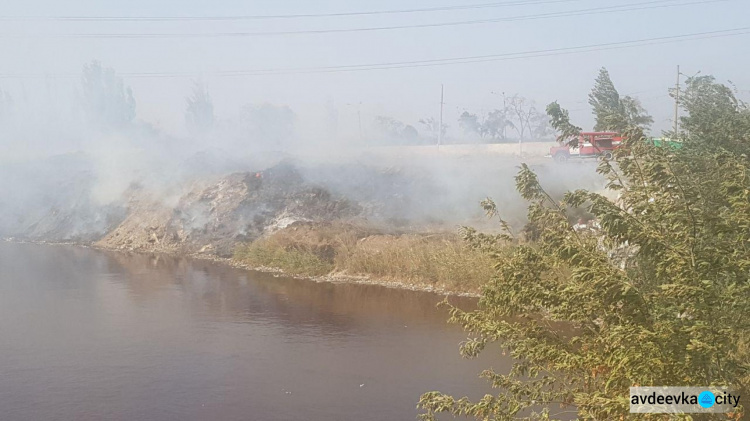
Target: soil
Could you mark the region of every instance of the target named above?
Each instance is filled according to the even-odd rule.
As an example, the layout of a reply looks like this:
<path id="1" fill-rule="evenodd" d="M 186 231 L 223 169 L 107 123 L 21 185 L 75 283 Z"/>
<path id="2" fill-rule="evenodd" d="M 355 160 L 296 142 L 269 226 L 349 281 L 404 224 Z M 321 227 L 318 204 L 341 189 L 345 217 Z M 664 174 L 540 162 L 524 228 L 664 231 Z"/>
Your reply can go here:
<path id="1" fill-rule="evenodd" d="M 339 221 L 357 217 L 363 212 L 360 206 L 342 197 L 335 196 L 324 188 L 305 182 L 298 172 L 290 165 L 281 164 L 261 172 L 245 172 L 232 174 L 212 184 L 195 187 L 180 198 L 176 206 L 169 206 L 139 189 L 132 189 L 128 200 L 127 215 L 121 223 L 94 244 L 99 247 L 123 250 L 192 253 L 202 253 L 225 257 L 230 256 L 238 243 L 252 241 L 262 236 L 287 227 L 297 222 L 316 222 Z"/>

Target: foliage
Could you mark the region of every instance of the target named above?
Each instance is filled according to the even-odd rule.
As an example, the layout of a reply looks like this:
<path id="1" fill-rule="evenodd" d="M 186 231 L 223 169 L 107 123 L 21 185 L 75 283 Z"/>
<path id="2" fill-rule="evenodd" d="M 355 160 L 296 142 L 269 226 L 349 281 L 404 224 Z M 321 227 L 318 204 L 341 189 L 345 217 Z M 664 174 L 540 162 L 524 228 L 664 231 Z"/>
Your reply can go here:
<path id="1" fill-rule="evenodd" d="M 438 139 L 438 132 L 440 132 L 440 135 L 444 137 L 446 133 L 448 126 L 444 122 L 441 127 L 440 121 L 432 117 L 427 117 L 429 118 L 420 119 L 419 123 L 423 125 L 426 131 L 430 134 L 433 139 Z"/>
<path id="2" fill-rule="evenodd" d="M 501 141 L 506 139 L 506 129 L 514 126 L 510 119 L 506 110 L 495 109 L 487 114 L 484 118 L 480 118 L 477 114 L 473 114 L 465 111 L 459 116 L 459 126 L 466 134 L 475 134 L 487 139 L 497 141 Z"/>
<path id="3" fill-rule="evenodd" d="M 552 135 L 554 135 L 554 130 L 551 125 L 549 117 L 546 113 L 540 112 L 535 112 L 530 119 L 530 125 L 529 127 L 531 131 L 530 133 L 533 139 L 541 139 L 548 138 Z"/>
<path id="4" fill-rule="evenodd" d="M 507 100 L 508 110 L 514 115 L 516 123 L 511 126 L 516 130 L 520 140 L 525 138 L 526 135 L 533 131 L 532 127 L 532 122 L 541 120 L 535 118 L 539 114 L 533 102 L 519 95 L 514 95 Z"/>
<path id="5" fill-rule="evenodd" d="M 715 143 L 693 142 L 678 150 L 655 147 L 645 142 L 640 128 L 627 130 L 623 147 L 616 149 L 617 167 L 604 159 L 597 170 L 608 178 L 608 188 L 621 193 L 617 204 L 602 195 L 582 190 L 568 193 L 561 202 L 549 197 L 532 171 L 524 164 L 516 178 L 518 191 L 530 202 L 528 218 L 538 235 L 537 241 L 516 241 L 508 257 L 495 260 L 497 273 L 484 288 L 478 310 L 467 312 L 450 306 L 450 321 L 461 324 L 472 335 L 461 347 L 462 356 L 474 357 L 487 348 L 509 353 L 516 361 L 509 374 L 486 370 L 482 374 L 499 392 L 476 401 L 429 391 L 420 398 L 421 418 L 430 421 L 443 412 L 483 419 L 558 419 L 572 413 L 583 419 L 629 419 L 629 386 L 694 386 L 725 385 L 738 389 L 741 396 L 750 392 L 749 312 L 750 306 L 750 167 L 748 142 L 734 142 L 732 150 Z M 585 233 L 574 230 L 568 219 L 570 208 L 584 208 L 599 220 L 600 233 Z M 735 120 L 727 120 L 723 126 L 707 128 L 707 135 L 739 140 L 744 133 L 735 133 Z M 690 116 L 711 115 L 714 105 L 701 99 L 702 108 Z M 487 248 L 487 241 L 468 238 L 475 247 Z M 727 414 L 712 414 L 705 418 L 728 419 Z M 494 214 L 494 203 L 488 202 L 484 207 Z M 741 418 L 742 407 L 728 417 Z"/>
<path id="6" fill-rule="evenodd" d="M 186 99 L 187 105 L 185 116 L 187 127 L 191 132 L 200 134 L 208 132 L 213 128 L 215 120 L 213 102 L 207 89 L 202 82 L 196 81 L 193 86 L 192 94 Z"/>
<path id="7" fill-rule="evenodd" d="M 550 126 L 559 133 L 557 138 L 558 142 L 576 147 L 578 143 L 579 136 L 582 130 L 580 127 L 573 125 L 570 121 L 569 112 L 561 107 L 556 101 L 548 105 L 546 109 L 547 114 L 550 120 Z"/>
<path id="8" fill-rule="evenodd" d="M 384 136 L 386 141 L 393 144 L 418 144 L 419 134 L 415 128 L 391 117 L 383 116 L 375 116 L 374 126 L 381 136 Z"/>
<path id="9" fill-rule="evenodd" d="M 91 123 L 102 128 L 121 128 L 130 124 L 135 116 L 136 103 L 130 88 L 125 86 L 121 77 L 117 76 L 113 68 L 104 68 L 98 61 L 94 61 L 84 67 L 82 79 L 83 104 L 86 115 Z"/>
<path id="10" fill-rule="evenodd" d="M 266 267 L 280 269 L 291 275 L 319 276 L 329 273 L 333 268 L 333 264 L 319 256 L 312 250 L 304 247 L 287 247 L 273 240 L 259 240 L 237 248 L 234 255 L 235 259 L 255 267 Z"/>
<path id="11" fill-rule="evenodd" d="M 372 235 L 359 241 L 347 250 L 339 249 L 336 255 L 336 269 L 354 275 L 364 275 L 376 278 L 395 279 L 408 284 L 429 285 L 444 289 L 465 292 L 478 292 L 482 284 L 492 273 L 493 262 L 489 254 L 471 248 L 455 236 L 429 235 Z"/>
<path id="12" fill-rule="evenodd" d="M 235 251 L 234 260 L 256 267 L 260 266 L 280 269 L 289 274 L 307 276 L 327 275 L 334 272 L 397 283 L 402 285 L 422 287 L 428 286 L 442 290 L 478 293 L 483 283 L 493 273 L 493 260 L 489 253 L 471 247 L 455 234 L 418 235 L 414 234 L 392 235 L 380 234 L 360 227 L 332 224 L 295 224 L 251 243 L 239 246 Z"/>
<path id="13" fill-rule="evenodd" d="M 653 123 L 653 118 L 647 114 L 637 99 L 627 96 L 621 98 L 614 85 L 607 70 L 602 67 L 589 96 L 589 103 L 592 107 L 596 120 L 594 131 L 614 131 L 622 133 L 626 128 L 634 126 L 646 129 Z"/>
<path id="14" fill-rule="evenodd" d="M 507 110 L 503 110 L 495 109 L 487 114 L 483 122 L 482 129 L 482 133 L 492 139 L 506 140 L 506 129 L 515 127 L 509 116 Z"/>
<path id="15" fill-rule="evenodd" d="M 481 137 L 496 141 L 503 141 L 507 139 L 506 129 L 515 129 L 519 139 L 524 139 L 530 136 L 537 139 L 544 138 L 551 134 L 551 128 L 547 116 L 536 109 L 534 102 L 516 94 L 504 100 L 504 107 L 500 109 L 494 109 L 483 118 L 475 114 L 464 111 L 459 118 L 459 125 L 466 134 L 476 134 Z"/>
<path id="16" fill-rule="evenodd" d="M 479 119 L 479 115 L 470 113 L 468 111 L 464 111 L 458 118 L 459 127 L 466 133 L 475 133 L 483 136 L 484 132 L 482 123 Z"/>
<path id="17" fill-rule="evenodd" d="M 687 79 L 685 89 L 680 95 L 680 102 L 687 115 L 680 118 L 682 132 L 677 136 L 691 142 L 696 143 L 707 143 L 740 153 L 745 149 L 750 141 L 750 109 L 747 104 L 739 100 L 731 88 L 716 82 L 713 76 L 700 76 Z"/>

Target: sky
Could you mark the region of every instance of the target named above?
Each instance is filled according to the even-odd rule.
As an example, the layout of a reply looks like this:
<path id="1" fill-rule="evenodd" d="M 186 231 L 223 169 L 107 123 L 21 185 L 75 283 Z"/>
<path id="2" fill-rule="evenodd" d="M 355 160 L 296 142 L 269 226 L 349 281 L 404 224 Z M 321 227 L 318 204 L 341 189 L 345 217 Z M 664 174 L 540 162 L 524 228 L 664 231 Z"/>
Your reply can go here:
<path id="1" fill-rule="evenodd" d="M 745 99 L 750 98 L 750 57 L 746 54 L 750 34 L 686 40 L 625 48 L 466 63 L 341 72 L 341 66 L 420 61 L 552 50 L 749 27 L 750 0 L 497 0 L 377 0 L 261 0 L 247 1 L 151 0 L 109 1 L 79 0 L 27 0 L 0 2 L 0 87 L 18 99 L 49 90 L 75 91 L 83 65 L 95 59 L 122 75 L 136 97 L 138 118 L 175 135 L 183 134 L 186 98 L 194 81 L 200 78 L 209 88 L 218 118 L 231 118 L 246 104 L 270 103 L 290 106 L 310 128 L 334 109 L 338 115 L 339 136 L 355 136 L 360 116 L 366 128 L 377 115 L 391 116 L 417 127 L 419 119 L 439 116 L 441 84 L 444 88 L 444 120 L 454 134 L 458 132 L 457 116 L 464 111 L 484 113 L 503 105 L 502 94 L 518 94 L 534 101 L 540 109 L 555 99 L 570 110 L 573 122 L 589 130 L 594 123 L 586 99 L 600 67 L 607 67 L 620 93 L 636 96 L 653 116 L 655 133 L 672 126 L 674 104 L 667 91 L 676 81 L 678 64 L 685 75 L 711 74 L 721 81 L 732 81 Z M 54 17 L 236 17 L 218 20 L 59 20 Z M 334 66 L 336 72 L 273 72 L 261 75 L 229 75 L 225 73 L 270 69 L 305 69 Z M 298 15 L 345 14 L 337 16 L 235 19 L 239 16 Z M 351 15 L 356 12 L 397 11 L 445 7 L 451 10 Z M 412 28 L 358 31 L 339 30 L 395 26 Z M 146 37 L 104 37 L 100 34 L 152 34 Z M 446 23 L 479 20 L 492 22 L 452 25 Z M 454 8 L 481 4 L 487 7 Z M 186 34 L 165 37 L 153 34 Z"/>

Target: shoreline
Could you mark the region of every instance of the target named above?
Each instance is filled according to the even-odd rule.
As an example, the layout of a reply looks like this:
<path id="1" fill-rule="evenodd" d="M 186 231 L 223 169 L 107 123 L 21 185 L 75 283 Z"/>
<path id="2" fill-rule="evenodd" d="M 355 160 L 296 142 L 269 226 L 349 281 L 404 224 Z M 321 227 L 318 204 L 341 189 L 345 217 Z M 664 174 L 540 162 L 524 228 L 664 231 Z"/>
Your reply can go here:
<path id="1" fill-rule="evenodd" d="M 311 281 L 317 283 L 334 283 L 343 284 L 374 285 L 392 289 L 407 290 L 417 292 L 430 293 L 443 296 L 473 298 L 479 298 L 481 294 L 468 292 L 450 291 L 427 284 L 419 284 L 407 283 L 395 280 L 378 279 L 364 275 L 360 276 L 348 275 L 341 273 L 334 273 L 318 276 L 291 275 L 278 268 L 263 266 L 255 267 L 232 259 L 209 254 L 172 252 L 163 250 L 156 251 L 136 250 L 127 250 L 97 246 L 89 243 L 73 242 L 58 242 L 43 240 L 27 240 L 11 238 L 3 238 L 2 241 L 10 243 L 61 246 L 71 246 L 118 253 L 155 254 L 162 254 L 168 256 L 208 261 L 247 271 L 271 274 L 276 277 L 281 277 Z"/>

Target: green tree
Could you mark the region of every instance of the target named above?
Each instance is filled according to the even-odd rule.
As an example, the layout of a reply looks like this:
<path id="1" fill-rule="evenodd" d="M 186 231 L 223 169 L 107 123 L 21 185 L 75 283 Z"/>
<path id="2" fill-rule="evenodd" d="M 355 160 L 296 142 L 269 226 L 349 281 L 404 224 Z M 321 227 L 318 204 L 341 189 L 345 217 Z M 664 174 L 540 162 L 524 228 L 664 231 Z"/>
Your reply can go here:
<path id="1" fill-rule="evenodd" d="M 626 128 L 634 126 L 646 129 L 653 123 L 653 118 L 649 116 L 638 100 L 629 96 L 621 97 L 614 85 L 606 68 L 602 68 L 589 95 L 589 102 L 596 120 L 594 131 L 612 131 L 623 132 Z"/>
<path id="2" fill-rule="evenodd" d="M 462 356 L 473 357 L 486 349 L 509 354 L 516 360 L 509 374 L 486 369 L 482 374 L 499 392 L 476 401 L 431 391 L 420 398 L 421 419 L 432 420 L 441 412 L 487 420 L 567 418 L 572 413 L 583 419 L 629 419 L 629 386 L 692 386 L 725 385 L 738 389 L 744 397 L 750 390 L 749 314 L 750 308 L 750 169 L 748 144 L 731 150 L 719 144 L 693 142 L 678 150 L 651 146 L 638 128 L 627 130 L 623 145 L 614 152 L 618 167 L 604 159 L 597 170 L 608 179 L 608 188 L 620 193 L 616 204 L 602 195 L 584 190 L 569 192 L 557 201 L 544 190 L 534 173 L 524 164 L 515 179 L 520 194 L 530 202 L 528 218 L 537 240 L 518 238 L 508 231 L 500 235 L 481 234 L 470 228 L 463 231 L 467 242 L 496 256 L 497 275 L 485 285 L 477 311 L 465 311 L 449 305 L 451 322 L 460 324 L 472 335 L 461 347 Z M 569 221 L 571 212 L 582 208 L 597 218 L 601 230 L 594 233 L 574 230 Z M 715 130 L 730 131 L 735 127 L 733 121 L 708 129 L 707 136 L 716 136 Z M 497 213 L 493 201 L 482 203 L 490 215 Z M 743 133 L 728 133 L 726 139 L 737 139 Z M 727 419 L 726 414 L 713 414 L 706 418 Z M 740 419 L 743 408 L 730 416 Z M 710 113 L 713 105 L 705 104 L 705 113 Z"/>
<path id="3" fill-rule="evenodd" d="M 200 81 L 194 82 L 192 94 L 187 99 L 187 106 L 185 114 L 186 123 L 188 128 L 191 132 L 200 134 L 209 132 L 213 129 L 215 120 L 213 103 L 209 93 L 205 85 Z"/>
<path id="4" fill-rule="evenodd" d="M 567 144 L 573 147 L 578 146 L 578 139 L 582 129 L 579 127 L 571 124 L 568 110 L 564 109 L 555 101 L 547 106 L 546 111 L 549 118 L 549 124 L 558 134 L 557 141 L 563 144 Z"/>
<path id="5" fill-rule="evenodd" d="M 680 94 L 680 102 L 687 115 L 680 118 L 682 132 L 677 136 L 693 143 L 706 143 L 738 152 L 747 151 L 747 146 L 750 141 L 750 109 L 747 104 L 737 98 L 733 89 L 717 82 L 713 76 L 700 76 L 688 78 L 685 84 L 686 88 Z"/>
<path id="6" fill-rule="evenodd" d="M 130 88 L 125 86 L 121 77 L 117 76 L 113 68 L 105 68 L 96 60 L 84 66 L 82 80 L 83 103 L 86 114 L 91 123 L 102 128 L 121 128 L 131 123 L 135 116 L 136 103 Z"/>

